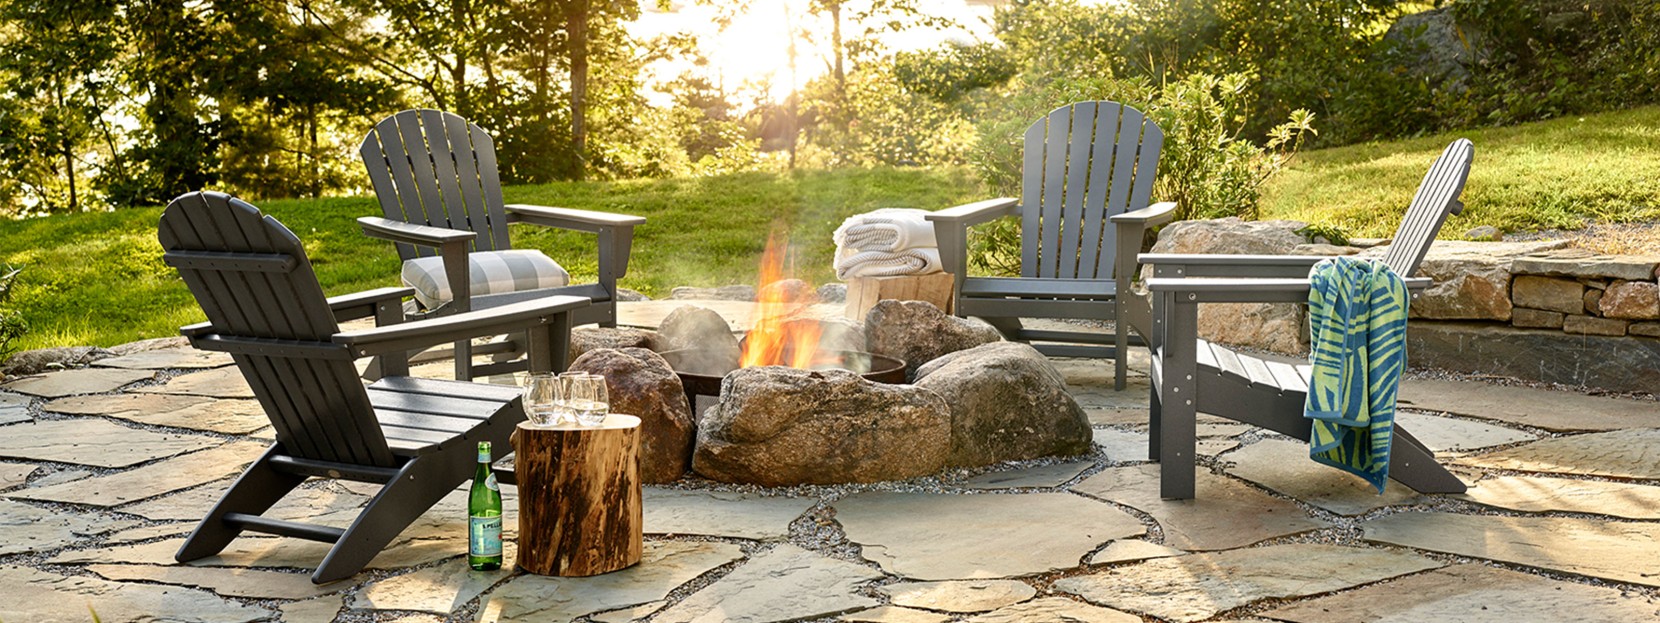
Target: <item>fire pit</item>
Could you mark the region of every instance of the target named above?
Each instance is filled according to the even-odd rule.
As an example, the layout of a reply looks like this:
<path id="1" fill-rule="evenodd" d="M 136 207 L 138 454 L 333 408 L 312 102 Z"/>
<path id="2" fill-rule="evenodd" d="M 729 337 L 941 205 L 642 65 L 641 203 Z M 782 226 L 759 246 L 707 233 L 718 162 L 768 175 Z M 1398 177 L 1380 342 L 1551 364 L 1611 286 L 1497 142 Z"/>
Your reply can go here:
<path id="1" fill-rule="evenodd" d="M 684 386 L 690 404 L 697 405 L 699 396 L 719 397 L 723 377 L 735 367 L 724 370 L 707 368 L 705 363 L 719 357 L 714 352 L 691 349 L 683 349 L 659 353 L 675 371 Z M 819 351 L 807 369 L 840 368 L 858 373 L 865 379 L 882 383 L 905 383 L 905 362 L 885 356 L 853 351 Z"/>

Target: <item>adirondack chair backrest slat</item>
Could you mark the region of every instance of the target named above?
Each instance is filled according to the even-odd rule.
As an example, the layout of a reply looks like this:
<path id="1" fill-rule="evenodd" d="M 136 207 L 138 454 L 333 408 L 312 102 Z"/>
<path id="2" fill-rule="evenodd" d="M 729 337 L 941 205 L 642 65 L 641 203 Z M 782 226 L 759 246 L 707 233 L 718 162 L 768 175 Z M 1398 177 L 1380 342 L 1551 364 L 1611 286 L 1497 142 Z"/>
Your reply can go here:
<path id="1" fill-rule="evenodd" d="M 338 327 L 300 242 L 288 229 L 251 205 L 221 193 L 200 192 L 183 195 L 171 203 L 161 217 L 158 236 L 165 252 L 186 252 L 187 260 L 174 263 L 218 335 L 307 344 L 328 344 Z M 364 465 L 392 466 L 395 461 L 376 420 L 355 366 L 345 358 L 302 358 L 239 354 L 233 357 L 291 456 Z M 293 258 L 287 271 L 270 270 L 273 255 Z M 227 260 L 218 266 L 207 259 L 217 255 Z"/>
<path id="2" fill-rule="evenodd" d="M 385 218 L 402 221 L 479 233 L 469 248 L 475 250 L 505 250 L 510 248 L 504 204 L 492 138 L 481 128 L 452 113 L 428 109 L 405 110 L 380 121 L 365 137 L 359 149 Z M 436 255 L 438 250 L 399 243 L 396 247 L 402 259 Z"/>
<path id="3" fill-rule="evenodd" d="M 1112 278 L 1116 238 L 1107 234 L 1108 216 L 1147 207 L 1164 135 L 1140 110 L 1114 102 L 1081 102 L 1061 107 L 1031 125 L 1024 136 L 1022 207 L 1022 275 L 1027 277 L 1105 279 Z"/>
<path id="4" fill-rule="evenodd" d="M 1458 139 L 1449 145 L 1436 160 L 1424 177 L 1413 198 L 1386 254 L 1384 263 L 1397 273 L 1407 277 L 1415 273 L 1440 229 L 1450 214 L 1460 209 L 1459 197 L 1466 183 L 1473 156 L 1473 145 L 1468 139 Z"/>

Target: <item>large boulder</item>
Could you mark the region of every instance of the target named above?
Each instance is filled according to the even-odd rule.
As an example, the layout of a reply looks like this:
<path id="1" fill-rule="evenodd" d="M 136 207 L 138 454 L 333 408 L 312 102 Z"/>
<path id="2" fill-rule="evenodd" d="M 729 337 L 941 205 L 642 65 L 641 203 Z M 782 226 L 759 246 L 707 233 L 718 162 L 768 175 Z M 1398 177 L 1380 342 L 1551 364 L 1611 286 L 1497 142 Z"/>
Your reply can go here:
<path id="1" fill-rule="evenodd" d="M 1054 455 L 1074 455 L 1090 451 L 1093 435 L 1087 415 L 1069 394 L 1063 377 L 1043 355 L 1027 344 L 1002 341 L 952 353 L 930 361 L 917 370 L 916 386 L 939 393 L 951 409 L 951 449 L 948 466 L 967 467 Z"/>
<path id="2" fill-rule="evenodd" d="M 896 480 L 931 474 L 945 467 L 951 444 L 950 410 L 938 393 L 912 386 L 873 383 L 845 370 L 812 371 L 770 366 L 736 370 L 724 378 L 719 403 L 704 414 L 699 423 L 693 470 L 716 481 L 778 486 Z"/>
<path id="3" fill-rule="evenodd" d="M 75 347 L 52 347 L 18 352 L 6 359 L 0 367 L 0 373 L 9 376 L 26 376 L 52 370 L 83 367 L 99 359 L 110 357 L 113 353 L 109 350 L 97 347 L 77 346 Z"/>
<path id="4" fill-rule="evenodd" d="M 570 370 L 603 375 L 606 379 L 611 412 L 638 416 L 641 420 L 639 459 L 640 480 L 647 483 L 664 483 L 678 479 L 689 467 L 695 434 L 695 424 L 681 381 L 661 356 L 644 348 L 601 348 L 587 352 L 572 363 Z"/>
<path id="5" fill-rule="evenodd" d="M 930 302 L 918 301 L 882 300 L 867 312 L 864 325 L 867 351 L 872 353 L 896 358 L 905 361 L 907 379 L 914 378 L 916 370 L 923 364 L 946 354 L 1002 340 L 1002 336 L 996 329 L 980 320 L 959 318 L 946 314 Z"/>
<path id="6" fill-rule="evenodd" d="M 573 361 L 587 352 L 604 348 L 612 349 L 643 348 L 655 351 L 659 350 L 657 334 L 653 331 L 634 328 L 585 326 L 572 329 L 570 343 L 570 357 Z"/>
<path id="7" fill-rule="evenodd" d="M 1328 251 L 1327 245 L 1309 246 L 1306 238 L 1296 231 L 1306 226 L 1304 222 L 1285 220 L 1263 221 L 1244 221 L 1235 216 L 1221 219 L 1176 222 L 1165 228 L 1152 248 L 1152 253 L 1250 255 L 1281 255 Z M 1198 332 L 1201 337 L 1215 342 L 1295 355 L 1306 354 L 1308 349 L 1306 309 L 1303 305 L 1291 303 L 1232 303 L 1199 306 Z"/>
<path id="8" fill-rule="evenodd" d="M 691 350 L 702 354 L 696 357 L 682 357 L 678 360 L 685 371 L 713 375 L 722 375 L 738 366 L 740 355 L 739 341 L 727 321 L 714 311 L 703 307 L 687 305 L 675 309 L 666 316 L 657 329 L 659 351 Z"/>
<path id="9" fill-rule="evenodd" d="M 1486 34 L 1468 24 L 1460 24 L 1454 11 L 1448 6 L 1401 17 L 1384 33 L 1385 40 L 1414 55 L 1414 62 L 1403 65 L 1401 69 L 1426 78 L 1432 83 L 1444 83 L 1458 91 L 1462 91 L 1474 65 L 1491 54 Z"/>
<path id="10" fill-rule="evenodd" d="M 668 298 L 672 300 L 717 300 L 752 301 L 756 299 L 756 287 L 748 285 L 730 285 L 718 287 L 702 287 L 682 286 L 673 288 Z"/>

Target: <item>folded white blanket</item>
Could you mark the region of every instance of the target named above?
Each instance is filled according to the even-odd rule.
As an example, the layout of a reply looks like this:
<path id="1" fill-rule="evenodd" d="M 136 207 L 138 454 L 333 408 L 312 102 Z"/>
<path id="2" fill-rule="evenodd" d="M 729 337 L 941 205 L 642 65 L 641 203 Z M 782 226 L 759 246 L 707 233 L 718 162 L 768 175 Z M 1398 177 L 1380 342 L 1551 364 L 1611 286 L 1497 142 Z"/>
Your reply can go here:
<path id="1" fill-rule="evenodd" d="M 926 220 L 927 211 L 916 209 L 885 208 L 850 217 L 834 232 L 833 239 L 839 249 L 855 249 L 861 251 L 878 251 L 893 252 L 916 248 L 937 247 L 933 224 Z"/>
<path id="2" fill-rule="evenodd" d="M 900 250 L 896 252 L 839 250 L 834 262 L 838 279 L 845 280 L 856 277 L 916 275 L 938 273 L 943 271 L 938 250 L 934 248 Z"/>

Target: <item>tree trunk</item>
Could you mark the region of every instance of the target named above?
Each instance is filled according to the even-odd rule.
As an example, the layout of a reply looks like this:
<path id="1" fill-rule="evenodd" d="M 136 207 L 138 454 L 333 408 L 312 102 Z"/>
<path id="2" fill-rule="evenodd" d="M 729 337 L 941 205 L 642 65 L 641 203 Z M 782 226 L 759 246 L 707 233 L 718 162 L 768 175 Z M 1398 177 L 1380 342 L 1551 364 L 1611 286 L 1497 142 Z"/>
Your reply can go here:
<path id="1" fill-rule="evenodd" d="M 638 563 L 642 555 L 643 517 L 638 458 L 640 419 L 630 415 L 610 414 L 599 427 L 580 427 L 570 424 L 552 428 L 536 428 L 521 423 L 512 437 L 515 454 L 514 469 L 520 502 L 517 565 L 529 573 L 564 576 L 590 576 L 621 569 Z"/>
<path id="2" fill-rule="evenodd" d="M 846 89 L 846 77 L 844 69 L 844 48 L 842 32 L 841 4 L 838 2 L 828 5 L 833 25 L 832 37 L 833 73 L 835 84 L 838 109 L 845 105 Z"/>
<path id="3" fill-rule="evenodd" d="M 788 168 L 793 170 L 796 165 L 799 129 L 799 109 L 797 63 L 797 48 L 795 42 L 795 31 L 792 15 L 787 4 L 784 8 L 786 27 L 789 38 L 786 51 L 791 90 L 787 97 L 786 106 L 788 121 L 787 126 Z"/>
<path id="4" fill-rule="evenodd" d="M 572 146 L 576 156 L 575 177 L 582 180 L 585 176 L 586 160 L 586 122 L 585 117 L 589 68 L 588 55 L 588 32 L 589 0 L 571 0 L 567 6 L 566 24 L 570 74 L 570 117 Z"/>
<path id="5" fill-rule="evenodd" d="M 67 175 L 69 200 L 68 206 L 70 211 L 79 211 L 73 144 L 67 127 L 62 127 L 61 147 Z M 60 115 L 64 115 L 65 101 L 62 82 L 57 80 L 55 93 L 57 101 L 57 106 Z"/>
<path id="6" fill-rule="evenodd" d="M 452 87 L 454 93 L 455 113 L 465 118 L 471 119 L 473 115 L 466 79 L 471 40 L 467 33 L 466 17 L 470 10 L 468 0 L 450 0 L 451 17 L 451 35 L 454 39 L 454 62 L 450 68 Z"/>

